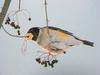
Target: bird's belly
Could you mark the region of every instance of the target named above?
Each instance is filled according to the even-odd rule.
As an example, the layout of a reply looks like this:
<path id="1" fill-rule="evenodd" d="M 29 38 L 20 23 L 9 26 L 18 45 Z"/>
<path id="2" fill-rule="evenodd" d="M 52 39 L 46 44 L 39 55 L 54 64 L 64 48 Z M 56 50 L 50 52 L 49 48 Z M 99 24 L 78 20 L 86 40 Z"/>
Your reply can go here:
<path id="1" fill-rule="evenodd" d="M 67 46 L 65 41 L 62 41 L 55 38 L 56 39 L 51 39 L 51 40 L 48 38 L 42 39 L 41 37 L 41 39 L 38 43 L 41 47 L 45 49 L 45 51 L 48 51 L 49 53 L 49 51 L 53 53 L 58 53 L 56 54 L 60 53 L 58 54 L 63 53 L 64 53 L 65 49 L 69 48 L 71 46 Z"/>

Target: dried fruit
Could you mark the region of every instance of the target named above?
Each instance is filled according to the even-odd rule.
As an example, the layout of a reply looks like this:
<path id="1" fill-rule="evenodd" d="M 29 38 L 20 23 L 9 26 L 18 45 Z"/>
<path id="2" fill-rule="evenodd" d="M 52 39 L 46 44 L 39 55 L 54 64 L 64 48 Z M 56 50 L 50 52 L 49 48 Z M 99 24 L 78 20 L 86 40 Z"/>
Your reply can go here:
<path id="1" fill-rule="evenodd" d="M 39 63 L 41 63 L 40 58 L 36 58 L 36 61 Z"/>
<path id="2" fill-rule="evenodd" d="M 17 27 L 15 28 L 20 29 L 20 26 L 18 25 L 15 26 Z"/>
<path id="3" fill-rule="evenodd" d="M 28 20 L 31 21 L 31 18 L 29 16 Z"/>
<path id="4" fill-rule="evenodd" d="M 15 22 L 11 22 L 10 26 L 11 25 L 13 27 L 15 27 Z"/>
<path id="5" fill-rule="evenodd" d="M 20 31 L 19 30 L 17 31 L 18 35 L 20 35 Z"/>

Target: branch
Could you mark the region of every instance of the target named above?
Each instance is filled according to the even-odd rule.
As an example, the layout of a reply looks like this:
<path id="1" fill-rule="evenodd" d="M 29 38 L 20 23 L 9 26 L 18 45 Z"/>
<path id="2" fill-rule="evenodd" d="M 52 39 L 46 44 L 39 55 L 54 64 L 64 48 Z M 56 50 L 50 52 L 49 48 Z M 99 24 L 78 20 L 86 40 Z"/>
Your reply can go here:
<path id="1" fill-rule="evenodd" d="M 0 29 L 1 27 L 1 26 L 5 17 L 6 14 L 10 4 L 11 0 L 5 0 L 5 1 L 4 5 L 0 14 Z"/>

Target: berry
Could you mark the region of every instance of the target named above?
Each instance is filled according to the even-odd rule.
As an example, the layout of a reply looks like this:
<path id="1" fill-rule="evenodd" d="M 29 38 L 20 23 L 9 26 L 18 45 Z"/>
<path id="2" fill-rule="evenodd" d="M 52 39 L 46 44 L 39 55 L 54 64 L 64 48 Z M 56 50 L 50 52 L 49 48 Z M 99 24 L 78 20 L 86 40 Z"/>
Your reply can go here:
<path id="1" fill-rule="evenodd" d="M 31 18 L 29 16 L 28 20 L 31 21 Z"/>
<path id="2" fill-rule="evenodd" d="M 19 30 L 17 31 L 18 35 L 20 35 L 20 31 Z"/>
<path id="3" fill-rule="evenodd" d="M 36 58 L 36 61 L 39 63 L 41 63 L 40 58 Z"/>
<path id="4" fill-rule="evenodd" d="M 45 61 L 44 67 L 47 67 L 47 61 Z"/>
<path id="5" fill-rule="evenodd" d="M 16 28 L 20 29 L 20 26 L 18 25 L 16 25 Z"/>
<path id="6" fill-rule="evenodd" d="M 54 66 L 54 64 L 49 65 L 53 68 Z"/>
<path id="7" fill-rule="evenodd" d="M 10 26 L 11 25 L 13 27 L 15 27 L 15 22 L 11 22 Z"/>
<path id="8" fill-rule="evenodd" d="M 54 60 L 56 64 L 57 62 L 58 64 L 58 60 Z"/>

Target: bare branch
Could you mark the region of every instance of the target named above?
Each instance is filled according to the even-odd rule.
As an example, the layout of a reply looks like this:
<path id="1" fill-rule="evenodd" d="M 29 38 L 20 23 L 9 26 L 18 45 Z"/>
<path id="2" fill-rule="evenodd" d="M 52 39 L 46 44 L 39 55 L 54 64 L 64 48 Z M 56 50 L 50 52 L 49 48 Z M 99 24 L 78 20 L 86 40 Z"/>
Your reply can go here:
<path id="1" fill-rule="evenodd" d="M 10 4 L 11 0 L 5 0 L 5 1 L 4 5 L 0 14 L 0 29 L 1 27 L 1 26 L 5 17 L 6 14 Z"/>

